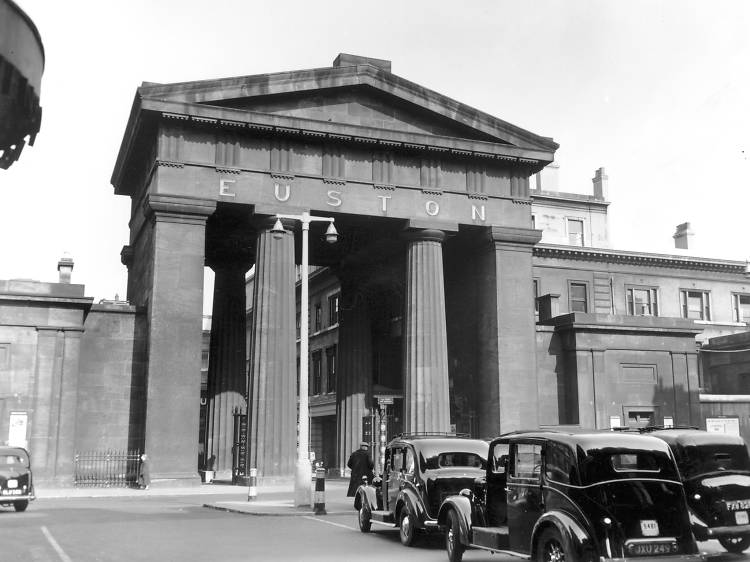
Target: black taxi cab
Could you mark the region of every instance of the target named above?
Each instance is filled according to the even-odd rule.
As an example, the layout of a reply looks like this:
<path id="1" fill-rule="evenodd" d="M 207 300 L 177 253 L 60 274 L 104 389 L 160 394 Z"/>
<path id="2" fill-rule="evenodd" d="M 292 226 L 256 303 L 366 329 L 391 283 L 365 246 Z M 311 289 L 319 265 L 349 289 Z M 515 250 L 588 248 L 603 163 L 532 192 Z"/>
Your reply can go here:
<path id="1" fill-rule="evenodd" d="M 739 436 L 703 431 L 696 428 L 643 428 L 642 433 L 660 438 L 668 444 L 674 455 L 684 484 L 694 535 L 698 541 L 716 539 L 728 552 L 739 553 L 750 547 L 750 459 L 745 441 Z"/>
<path id="2" fill-rule="evenodd" d="M 485 474 L 488 442 L 452 434 L 438 433 L 414 433 L 400 435 L 389 442 L 386 447 L 383 474 L 372 482 L 365 483 L 358 488 L 355 498 L 355 507 L 358 511 L 359 528 L 363 532 L 369 532 L 373 522 L 398 527 L 401 542 L 406 546 L 412 546 L 418 531 L 438 531 L 437 515 L 442 501 L 447 497 L 457 493 Z"/>
<path id="3" fill-rule="evenodd" d="M 13 506 L 16 511 L 25 511 L 30 501 L 35 499 L 29 455 L 25 449 L 20 447 L 14 447 L 0 446 L 0 506 Z"/>
<path id="4" fill-rule="evenodd" d="M 460 562 L 467 547 L 516 555 L 538 561 L 564 561 L 599 562 L 609 560 L 701 560 L 690 525 L 683 486 L 670 449 L 664 442 L 653 437 L 609 432 L 572 433 L 541 430 L 508 434 L 491 441 L 485 477 L 459 493 L 444 500 L 438 513 L 438 522 L 445 531 L 445 544 L 450 562 Z"/>

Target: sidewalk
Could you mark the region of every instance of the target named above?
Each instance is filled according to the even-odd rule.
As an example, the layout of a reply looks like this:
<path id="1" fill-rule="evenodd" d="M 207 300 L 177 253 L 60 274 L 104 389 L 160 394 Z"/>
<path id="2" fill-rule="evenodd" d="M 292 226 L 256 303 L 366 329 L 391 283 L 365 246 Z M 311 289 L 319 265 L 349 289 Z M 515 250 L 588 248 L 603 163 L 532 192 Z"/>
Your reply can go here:
<path id="1" fill-rule="evenodd" d="M 284 490 L 273 491 L 265 487 L 259 487 L 257 498 L 253 500 L 229 500 L 202 504 L 204 507 L 238 513 L 260 516 L 306 516 L 315 515 L 312 506 L 294 507 L 294 491 L 292 486 L 286 486 Z M 325 501 L 325 510 L 327 515 L 356 514 L 353 505 L 354 498 L 347 497 L 348 479 L 326 480 Z"/>
<path id="2" fill-rule="evenodd" d="M 294 504 L 294 493 L 293 484 L 266 484 L 258 486 L 256 499 L 248 501 L 248 487 L 231 485 L 228 481 L 215 481 L 215 482 L 192 487 L 167 487 L 153 486 L 145 490 L 134 488 L 73 488 L 58 488 L 36 487 L 36 499 L 69 498 L 121 498 L 125 497 L 140 498 L 166 496 L 226 496 L 226 500 L 201 503 L 203 507 L 231 512 L 253 515 L 282 516 L 301 516 L 314 514 L 312 506 L 296 508 Z M 325 506 L 327 514 L 354 514 L 353 498 L 347 497 L 348 479 L 342 478 L 326 479 Z M 311 498 L 315 497 L 311 491 Z"/>

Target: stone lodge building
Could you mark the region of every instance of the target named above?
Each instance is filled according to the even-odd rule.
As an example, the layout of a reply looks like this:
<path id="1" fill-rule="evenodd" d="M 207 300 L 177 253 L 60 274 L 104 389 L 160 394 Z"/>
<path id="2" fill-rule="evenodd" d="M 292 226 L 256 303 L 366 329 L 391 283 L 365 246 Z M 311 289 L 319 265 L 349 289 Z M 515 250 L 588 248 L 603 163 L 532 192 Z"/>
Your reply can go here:
<path id="1" fill-rule="evenodd" d="M 131 198 L 130 239 L 120 255 L 129 272 L 126 302 L 93 303 L 69 277 L 72 261 L 60 260 L 61 282 L 0 281 L 0 436 L 28 443 L 41 480 L 71 483 L 73 452 L 84 449 L 137 448 L 150 454 L 154 484 L 197 484 L 198 459 L 212 458 L 219 473 L 231 470 L 235 411 L 247 412 L 247 464 L 268 479 L 293 475 L 297 441 L 296 270 L 301 251 L 299 226 L 287 220 L 285 233 L 272 232 L 276 215 L 306 212 L 333 217 L 341 238 L 335 245 L 322 242 L 322 231 L 311 225 L 310 260 L 317 268 L 311 277 L 311 445 L 328 467 L 340 467 L 361 438 L 369 415 L 387 410 L 388 431 L 465 431 L 480 437 L 537 426 L 574 425 L 603 428 L 630 423 L 700 424 L 704 399 L 725 404 L 736 398 L 706 394 L 705 389 L 721 389 L 702 368 L 696 341 L 747 331 L 749 283 L 744 262 L 617 251 L 608 248 L 606 225 L 606 174 L 596 172 L 593 197 L 558 192 L 550 178 L 556 143 L 396 76 L 389 61 L 341 54 L 329 68 L 164 85 L 147 83 L 138 88 L 112 177 L 115 194 Z M 215 271 L 211 332 L 203 332 L 203 267 Z M 741 430 L 747 429 L 748 411 L 735 405 Z"/>

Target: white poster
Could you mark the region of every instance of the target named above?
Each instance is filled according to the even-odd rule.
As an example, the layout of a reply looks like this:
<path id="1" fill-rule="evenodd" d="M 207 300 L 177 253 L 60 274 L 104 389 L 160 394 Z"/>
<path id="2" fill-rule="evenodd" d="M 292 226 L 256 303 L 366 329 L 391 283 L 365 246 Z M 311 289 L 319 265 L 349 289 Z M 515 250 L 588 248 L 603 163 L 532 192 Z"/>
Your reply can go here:
<path id="1" fill-rule="evenodd" d="M 8 439 L 8 445 L 27 448 L 27 441 L 26 437 L 27 433 L 27 412 L 11 412 L 10 417 Z"/>
<path id="2" fill-rule="evenodd" d="M 740 436 L 739 422 L 739 418 L 726 417 L 728 418 L 706 418 L 706 430 L 709 432 L 722 433 Z"/>

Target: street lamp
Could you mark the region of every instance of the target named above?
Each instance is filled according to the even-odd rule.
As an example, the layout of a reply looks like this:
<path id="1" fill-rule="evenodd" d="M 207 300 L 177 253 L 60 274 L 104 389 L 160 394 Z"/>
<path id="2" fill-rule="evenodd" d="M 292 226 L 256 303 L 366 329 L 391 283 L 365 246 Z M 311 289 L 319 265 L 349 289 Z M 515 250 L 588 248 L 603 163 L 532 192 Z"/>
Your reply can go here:
<path id="1" fill-rule="evenodd" d="M 308 383 L 308 329 L 309 307 L 308 284 L 308 241 L 309 223 L 314 222 L 330 222 L 325 234 L 326 243 L 335 243 L 339 237 L 334 225 L 334 218 L 311 216 L 307 211 L 299 215 L 277 214 L 275 223 L 271 231 L 274 237 L 280 238 L 285 231 L 281 219 L 295 220 L 301 223 L 302 233 L 301 285 L 300 316 L 300 371 L 299 394 L 299 439 L 294 492 L 295 506 L 309 505 L 311 497 L 311 465 L 308 452 L 309 412 Z"/>

